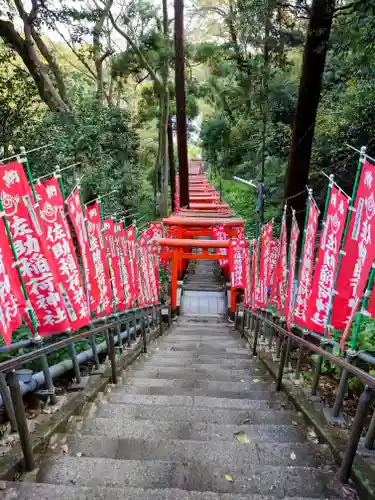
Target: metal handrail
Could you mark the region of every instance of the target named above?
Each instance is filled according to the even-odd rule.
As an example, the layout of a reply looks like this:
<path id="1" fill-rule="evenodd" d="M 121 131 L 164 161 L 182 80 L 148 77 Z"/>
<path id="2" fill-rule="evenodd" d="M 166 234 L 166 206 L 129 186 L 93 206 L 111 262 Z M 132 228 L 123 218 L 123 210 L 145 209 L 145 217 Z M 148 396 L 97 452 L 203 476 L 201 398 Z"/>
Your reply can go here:
<path id="1" fill-rule="evenodd" d="M 375 377 L 361 369 L 347 362 L 345 359 L 337 357 L 321 347 L 316 345 L 276 324 L 262 315 L 254 312 L 250 313 L 255 317 L 266 323 L 285 336 L 289 337 L 295 342 L 300 344 L 306 347 L 310 350 L 322 356 L 329 361 L 346 370 L 351 374 L 357 377 L 366 385 L 367 385 L 375 390 Z"/>

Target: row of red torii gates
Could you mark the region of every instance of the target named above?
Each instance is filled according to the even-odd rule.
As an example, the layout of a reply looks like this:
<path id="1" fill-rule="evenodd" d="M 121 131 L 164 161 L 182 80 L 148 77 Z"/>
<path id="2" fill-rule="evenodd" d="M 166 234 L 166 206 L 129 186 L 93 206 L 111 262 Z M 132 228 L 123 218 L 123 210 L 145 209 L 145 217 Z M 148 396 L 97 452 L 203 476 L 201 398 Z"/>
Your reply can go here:
<path id="1" fill-rule="evenodd" d="M 183 275 L 190 260 L 219 260 L 224 258 L 218 252 L 209 254 L 209 249 L 229 248 L 229 240 L 220 240 L 210 239 L 212 235 L 212 228 L 219 225 L 224 226 L 226 233 L 230 239 L 237 237 L 239 233 L 244 231 L 244 220 L 234 217 L 233 211 L 226 204 L 221 202 L 220 195 L 208 181 L 203 174 L 203 162 L 189 162 L 189 208 L 179 208 L 170 216 L 161 220 L 166 229 L 165 237 L 158 241 L 162 247 L 163 258 L 171 258 L 171 303 L 172 315 L 176 314 L 177 306 L 177 295 L 178 281 Z M 234 315 L 236 308 L 236 289 L 232 287 L 230 295 L 230 312 Z M 202 249 L 202 253 L 192 253 L 192 249 Z M 228 275 L 230 270 L 227 268 L 223 271 Z"/>

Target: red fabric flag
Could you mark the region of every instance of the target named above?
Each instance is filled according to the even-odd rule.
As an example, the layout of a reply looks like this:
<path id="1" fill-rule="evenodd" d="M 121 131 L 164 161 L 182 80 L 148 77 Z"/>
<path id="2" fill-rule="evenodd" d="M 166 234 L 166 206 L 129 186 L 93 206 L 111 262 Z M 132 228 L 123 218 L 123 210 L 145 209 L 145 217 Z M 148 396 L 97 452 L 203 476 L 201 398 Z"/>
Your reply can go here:
<path id="1" fill-rule="evenodd" d="M 229 247 L 228 255 L 229 259 L 229 265 L 231 280 L 231 288 L 244 288 L 245 284 L 245 256 L 246 240 L 242 238 L 238 238 L 230 240 Z"/>
<path id="2" fill-rule="evenodd" d="M 285 304 L 284 309 L 284 316 L 285 316 L 288 329 L 290 330 L 293 317 L 293 306 L 295 278 L 297 247 L 298 240 L 300 232 L 297 221 L 295 217 L 293 217 L 293 221 L 290 239 L 289 267 L 288 273 L 287 292 Z"/>
<path id="3" fill-rule="evenodd" d="M 375 167 L 366 160 L 362 167 L 354 207 L 354 212 L 351 216 L 347 234 L 344 245 L 343 253 L 336 284 L 337 295 L 335 295 L 332 308 L 331 324 L 336 328 L 342 330 L 350 323 L 354 315 L 353 308 L 355 311 L 362 296 L 375 255 L 375 225 L 374 221 L 375 207 Z M 371 308 L 375 307 L 372 303 Z"/>
<path id="4" fill-rule="evenodd" d="M 224 227 L 224 225 L 217 225 L 219 226 L 214 226 L 212 229 L 212 234 L 214 239 L 216 240 L 225 241 L 229 239 Z M 224 258 L 219 260 L 219 264 L 221 268 L 226 267 L 228 264 L 227 252 L 227 248 L 218 248 L 217 251 L 217 255 L 221 255 L 226 258 Z"/>
<path id="5" fill-rule="evenodd" d="M 133 298 L 136 293 L 132 291 L 131 274 L 128 249 L 128 244 L 127 246 L 125 231 L 122 223 L 121 222 L 116 225 L 116 236 L 118 244 L 119 254 L 120 258 L 121 274 L 122 286 L 124 291 L 125 301 L 125 306 L 127 310 L 136 304 Z"/>
<path id="6" fill-rule="evenodd" d="M 95 202 L 86 207 L 87 228 L 90 245 L 90 252 L 92 256 L 95 272 L 93 279 L 98 282 L 99 294 L 99 303 L 96 311 L 98 315 L 100 314 L 109 315 L 114 311 L 113 298 L 112 298 L 110 277 L 106 250 L 106 246 L 104 237 L 100 211 L 100 206 L 98 202 Z"/>
<path id="7" fill-rule="evenodd" d="M 138 266 L 137 243 L 134 226 L 129 226 L 125 231 L 126 238 L 128 250 L 131 287 L 133 298 L 133 302 L 135 306 L 138 300 L 139 291 L 138 280 Z"/>
<path id="8" fill-rule="evenodd" d="M 40 213 L 46 229 L 46 241 L 50 248 L 55 265 L 58 285 L 63 298 L 72 330 L 77 330 L 90 323 L 91 319 L 90 313 L 88 308 L 86 292 L 83 285 L 77 258 L 70 230 L 64 209 L 64 201 L 57 178 L 52 178 L 45 181 L 37 183 L 34 187 L 40 207 Z"/>
<path id="9" fill-rule="evenodd" d="M 62 332 L 69 329 L 69 324 L 63 300 L 57 285 L 55 266 L 45 238 L 44 225 L 35 209 L 35 203 L 31 189 L 27 181 L 22 165 L 17 162 L 13 162 L 7 165 L 0 166 L 0 194 L 10 229 L 21 272 L 24 279 L 27 293 L 38 323 L 38 333 L 43 336 Z"/>
<path id="10" fill-rule="evenodd" d="M 270 248 L 269 267 L 269 271 L 267 281 L 267 289 L 272 288 L 277 260 L 279 243 L 277 239 L 271 239 L 270 242 Z"/>
<path id="11" fill-rule="evenodd" d="M 258 273 L 258 244 L 256 239 L 254 239 L 253 242 L 252 267 L 251 265 L 252 270 L 251 281 L 251 309 L 255 312 L 258 306 L 259 298 L 259 287 L 258 282 L 259 284 Z"/>
<path id="12" fill-rule="evenodd" d="M 22 324 L 22 317 L 25 311 L 26 305 L 25 299 L 22 291 L 20 279 L 15 265 L 13 256 L 7 235 L 3 217 L 0 217 L 0 333 L 8 346 L 12 339 L 12 332 Z"/>
<path id="13" fill-rule="evenodd" d="M 271 296 L 271 303 L 277 310 L 283 316 L 283 310 L 285 301 L 287 276 L 287 249 L 286 226 L 286 215 L 284 212 L 282 223 L 279 247 L 278 256 L 275 271 L 275 276 L 272 289 Z"/>
<path id="14" fill-rule="evenodd" d="M 122 267 L 120 259 L 120 256 L 115 224 L 111 218 L 104 219 L 104 227 L 106 239 L 107 255 L 109 269 L 111 278 L 112 288 L 112 293 L 115 307 L 119 311 L 125 311 L 125 298 L 122 274 Z"/>
<path id="15" fill-rule="evenodd" d="M 145 261 L 146 249 L 146 238 L 141 236 L 138 241 L 137 248 L 137 258 L 138 280 L 138 306 L 143 309 L 148 303 L 149 298 L 148 287 L 149 283 L 147 273 L 147 265 Z"/>
<path id="16" fill-rule="evenodd" d="M 261 253 L 259 275 L 259 292 L 260 294 L 258 307 L 267 307 L 268 301 L 268 293 L 267 295 L 269 269 L 270 265 L 270 242 L 272 238 L 272 232 L 273 224 L 271 220 L 270 222 L 263 226 L 261 234 Z"/>
<path id="17" fill-rule="evenodd" d="M 307 310 L 307 328 L 322 334 L 325 332 L 331 302 L 331 298 L 334 292 L 334 285 L 341 240 L 343 234 L 348 207 L 349 203 L 348 198 L 339 190 L 334 185 L 331 189 L 330 198 L 323 231 L 320 240 L 311 294 L 309 298 Z"/>
<path id="18" fill-rule="evenodd" d="M 245 280 L 244 301 L 244 307 L 248 309 L 251 305 L 251 255 L 249 247 L 248 248 L 248 244 L 245 249 Z"/>
<path id="19" fill-rule="evenodd" d="M 145 296 L 146 305 L 150 305 L 154 302 L 152 282 L 154 278 L 154 274 L 153 269 L 151 272 L 149 261 L 149 255 L 147 241 L 147 235 L 145 230 L 140 236 L 139 241 L 140 268 Z"/>
<path id="20" fill-rule="evenodd" d="M 162 238 L 163 234 L 163 228 L 162 223 L 156 222 L 151 222 L 153 223 L 149 223 L 148 228 L 146 231 L 147 238 L 149 241 L 153 241 L 153 240 Z"/>
<path id="21" fill-rule="evenodd" d="M 76 234 L 79 249 L 81 257 L 85 280 L 86 290 L 86 296 L 90 311 L 94 312 L 98 306 L 99 300 L 99 290 L 97 281 L 94 279 L 95 271 L 91 253 L 85 220 L 85 217 L 82 208 L 79 190 L 77 187 L 67 200 L 68 212 Z"/>
<path id="22" fill-rule="evenodd" d="M 148 267 L 150 279 L 152 302 L 154 305 L 158 303 L 158 290 L 156 278 L 155 266 L 154 255 L 154 251 L 152 243 L 150 242 L 147 247 L 148 257 Z"/>
<path id="23" fill-rule="evenodd" d="M 305 236 L 304 246 L 302 252 L 302 259 L 298 286 L 294 310 L 294 323 L 303 328 L 307 328 L 307 307 L 309 296 L 311 291 L 311 287 L 315 249 L 315 241 L 318 222 L 319 211 L 312 199 L 309 199 L 309 206 L 308 219 Z"/>

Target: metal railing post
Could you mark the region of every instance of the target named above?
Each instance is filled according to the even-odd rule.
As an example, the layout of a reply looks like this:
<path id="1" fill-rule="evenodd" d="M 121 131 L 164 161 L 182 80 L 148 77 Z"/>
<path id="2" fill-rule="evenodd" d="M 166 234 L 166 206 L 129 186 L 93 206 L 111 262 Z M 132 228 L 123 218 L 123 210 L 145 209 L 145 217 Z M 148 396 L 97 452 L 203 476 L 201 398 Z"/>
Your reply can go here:
<path id="1" fill-rule="evenodd" d="M 344 400 L 347 389 L 347 385 L 349 376 L 349 372 L 343 367 L 341 374 L 339 386 L 336 398 L 333 406 L 332 413 L 333 417 L 336 418 L 338 417 Z M 347 360 L 349 364 L 354 360 L 355 356 L 355 352 L 348 350 L 347 355 Z"/>
<path id="2" fill-rule="evenodd" d="M 163 321 L 162 316 L 162 308 L 160 308 L 159 313 L 159 324 L 160 336 L 163 335 L 164 331 Z"/>
<path id="3" fill-rule="evenodd" d="M 256 356 L 257 354 L 257 348 L 258 338 L 260 327 L 260 321 L 259 317 L 256 317 L 255 320 L 255 326 L 253 342 L 253 347 L 252 352 L 253 356 Z"/>
<path id="4" fill-rule="evenodd" d="M 286 350 L 285 363 L 286 368 L 288 369 L 290 359 L 291 351 L 293 343 L 293 339 L 290 337 L 288 337 L 287 342 Z"/>
<path id="5" fill-rule="evenodd" d="M 116 357 L 114 341 L 114 334 L 112 329 L 108 329 L 108 339 L 109 353 L 109 357 L 111 365 L 111 374 L 112 384 L 117 384 L 117 376 L 116 361 Z"/>
<path id="6" fill-rule="evenodd" d="M 20 440 L 25 462 L 26 470 L 31 471 L 35 469 L 36 465 L 29 431 L 25 414 L 21 390 L 17 379 L 13 370 L 7 373 L 6 377 L 12 399 Z"/>
<path id="7" fill-rule="evenodd" d="M 75 375 L 76 383 L 79 384 L 81 383 L 81 377 L 79 365 L 77 359 L 77 357 L 75 345 L 73 339 L 69 345 L 70 354 L 72 362 Z"/>
<path id="8" fill-rule="evenodd" d="M 137 315 L 136 311 L 134 311 L 133 320 L 133 339 L 136 340 L 137 332 Z"/>
<path id="9" fill-rule="evenodd" d="M 90 337 L 90 342 L 93 355 L 93 360 L 94 362 L 95 368 L 97 371 L 100 367 L 100 365 L 97 351 L 97 347 L 95 341 L 95 337 L 94 335 Z"/>
<path id="10" fill-rule="evenodd" d="M 314 371 L 312 384 L 311 393 L 312 396 L 316 396 L 317 394 L 318 387 L 324 358 L 323 356 L 319 354 L 318 357 L 315 367 Z M 329 340 L 325 338 L 321 338 L 321 346 L 324 350 L 329 342 Z"/>
<path id="11" fill-rule="evenodd" d="M 346 483 L 349 479 L 352 466 L 356 454 L 364 423 L 369 407 L 371 399 L 373 393 L 373 389 L 366 385 L 365 388 L 361 394 L 354 419 L 352 426 L 352 429 L 348 444 L 339 472 L 339 478 L 341 482 Z"/>
<path id="12" fill-rule="evenodd" d="M 301 367 L 304 355 L 304 346 L 302 343 L 299 347 L 299 352 L 297 360 L 295 372 L 295 377 L 294 375 L 295 380 L 299 380 L 300 379 Z M 301 335 L 303 339 L 305 336 L 305 332 L 303 331 Z"/>
<path id="13" fill-rule="evenodd" d="M 280 337 L 281 349 L 280 359 L 279 363 L 279 367 L 276 385 L 276 391 L 280 393 L 282 386 L 282 381 L 284 370 L 286 358 L 287 342 L 287 340 L 282 337 Z"/>
<path id="14" fill-rule="evenodd" d="M 2 397 L 3 402 L 6 413 L 11 425 L 11 431 L 13 432 L 17 431 L 17 423 L 11 397 L 8 388 L 6 381 L 5 375 L 2 373 L 0 373 L 0 393 Z"/>
<path id="15" fill-rule="evenodd" d="M 373 450 L 374 448 L 375 434 L 375 410 L 374 412 L 371 419 L 371 420 L 365 439 L 364 444 L 365 448 L 369 450 Z"/>
<path id="16" fill-rule="evenodd" d="M 48 362 L 47 355 L 43 354 L 40 358 L 41 365 L 42 369 L 45 379 L 45 385 L 50 394 L 49 396 L 50 400 L 50 404 L 52 405 L 56 404 L 57 400 L 53 383 L 53 379 L 49 368 Z"/>
<path id="17" fill-rule="evenodd" d="M 146 353 L 147 353 L 147 334 L 146 330 L 144 314 L 141 314 L 141 331 L 143 347 L 143 352 Z"/>

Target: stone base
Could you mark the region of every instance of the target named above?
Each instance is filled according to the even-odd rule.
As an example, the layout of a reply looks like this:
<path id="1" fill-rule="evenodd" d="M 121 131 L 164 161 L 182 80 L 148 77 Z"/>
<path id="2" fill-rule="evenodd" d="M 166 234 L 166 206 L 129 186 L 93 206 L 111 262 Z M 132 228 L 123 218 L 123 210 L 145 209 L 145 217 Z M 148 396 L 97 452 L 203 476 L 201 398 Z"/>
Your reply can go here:
<path id="1" fill-rule="evenodd" d="M 101 364 L 97 370 L 95 368 L 91 373 L 91 375 L 100 375 L 104 374 L 105 370 L 106 370 L 106 366 L 103 364 Z"/>
<path id="2" fill-rule="evenodd" d="M 375 460 L 375 449 L 373 449 L 371 450 L 364 447 L 364 439 L 361 439 L 357 449 L 357 453 L 361 456 L 367 458 L 371 458 L 369 459 Z"/>
<path id="3" fill-rule="evenodd" d="M 341 426 L 345 424 L 345 421 L 341 413 L 340 413 L 338 417 L 333 416 L 333 409 L 329 407 L 324 407 L 323 410 L 323 414 L 328 424 L 334 425 Z"/>
<path id="4" fill-rule="evenodd" d="M 319 392 L 315 396 L 311 394 L 311 389 L 303 389 L 303 391 L 305 395 L 308 400 L 314 403 L 320 403 L 321 401 L 321 397 L 322 397 Z"/>
<path id="5" fill-rule="evenodd" d="M 81 378 L 81 382 L 79 383 L 76 382 L 71 385 L 68 390 L 71 392 L 84 390 L 87 385 L 89 381 L 89 376 L 85 376 Z"/>

